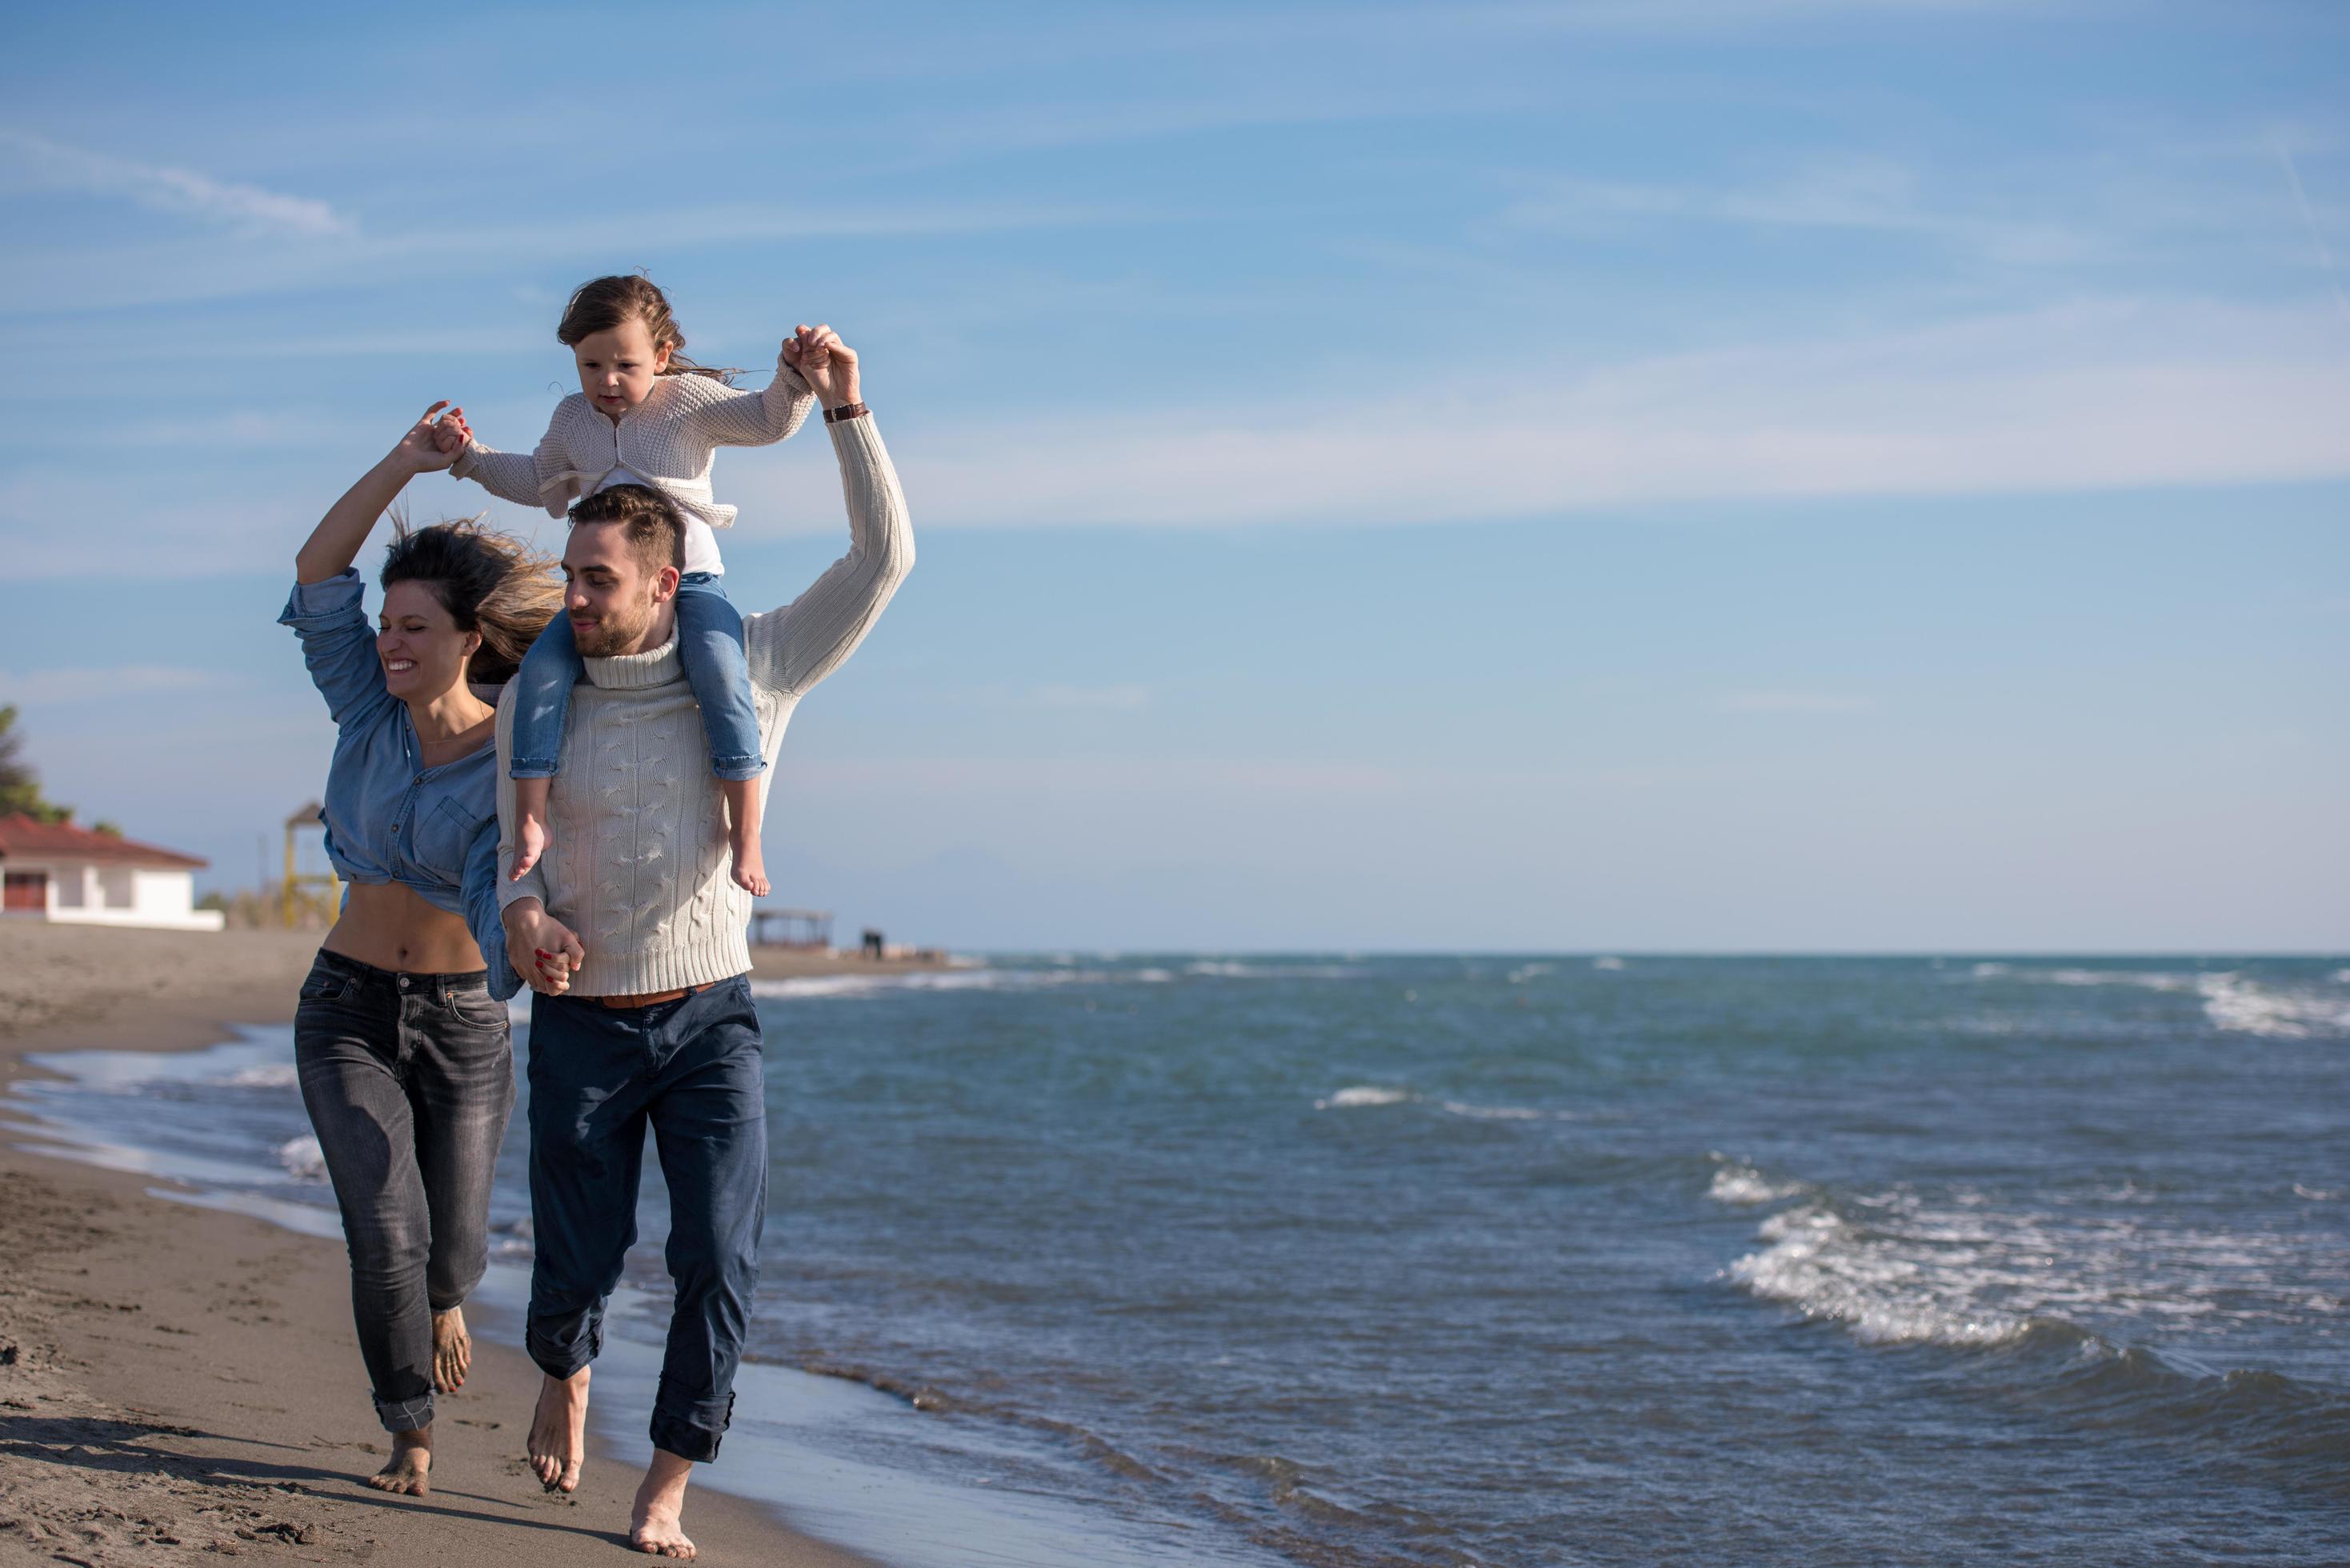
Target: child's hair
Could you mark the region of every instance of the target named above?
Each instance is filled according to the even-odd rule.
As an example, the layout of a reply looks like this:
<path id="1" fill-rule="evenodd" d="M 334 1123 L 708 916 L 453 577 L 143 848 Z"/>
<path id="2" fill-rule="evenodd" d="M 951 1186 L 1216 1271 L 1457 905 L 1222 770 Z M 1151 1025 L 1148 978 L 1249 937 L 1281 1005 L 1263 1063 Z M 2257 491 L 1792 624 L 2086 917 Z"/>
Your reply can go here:
<path id="1" fill-rule="evenodd" d="M 478 632 L 484 642 L 467 668 L 470 680 L 494 685 L 512 679 L 524 654 L 563 606 L 563 587 L 555 575 L 556 562 L 515 538 L 473 519 L 414 527 L 395 514 L 395 535 L 379 580 L 383 589 L 401 581 L 418 581 L 427 587 L 462 630 Z"/>
<path id="2" fill-rule="evenodd" d="M 571 524 L 622 524 L 629 549 L 646 567 L 656 572 L 664 565 L 684 570 L 684 526 L 679 512 L 666 496 L 648 486 L 624 483 L 606 488 L 580 500 L 568 512 Z"/>
<path id="3" fill-rule="evenodd" d="M 660 289 L 640 274 L 601 276 L 579 286 L 571 296 L 556 330 L 559 342 L 574 347 L 589 335 L 617 327 L 631 320 L 643 322 L 657 350 L 666 346 L 671 355 L 661 375 L 693 374 L 706 376 L 726 382 L 738 373 L 737 369 L 703 367 L 682 354 L 685 339 Z"/>

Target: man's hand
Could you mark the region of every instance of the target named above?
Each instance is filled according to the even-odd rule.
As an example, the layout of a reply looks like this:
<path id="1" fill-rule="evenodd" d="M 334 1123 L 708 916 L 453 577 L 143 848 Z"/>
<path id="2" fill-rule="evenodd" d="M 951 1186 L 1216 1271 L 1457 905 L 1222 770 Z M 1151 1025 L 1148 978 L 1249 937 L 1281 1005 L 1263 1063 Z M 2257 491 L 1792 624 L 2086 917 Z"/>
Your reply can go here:
<path id="1" fill-rule="evenodd" d="M 781 347 L 785 362 L 806 379 L 825 409 L 830 410 L 860 400 L 858 357 L 827 324 L 813 327 L 801 324 Z"/>
<path id="2" fill-rule="evenodd" d="M 569 988 L 571 973 L 586 960 L 586 951 L 576 933 L 547 913 L 538 898 L 527 898 L 512 902 L 502 912 L 511 962 L 532 990 L 548 995 L 563 995 Z"/>
<path id="3" fill-rule="evenodd" d="M 392 456 L 415 472 L 427 472 L 448 469 L 463 451 L 470 433 L 460 410 L 453 410 L 445 400 L 433 403 L 394 447 Z"/>

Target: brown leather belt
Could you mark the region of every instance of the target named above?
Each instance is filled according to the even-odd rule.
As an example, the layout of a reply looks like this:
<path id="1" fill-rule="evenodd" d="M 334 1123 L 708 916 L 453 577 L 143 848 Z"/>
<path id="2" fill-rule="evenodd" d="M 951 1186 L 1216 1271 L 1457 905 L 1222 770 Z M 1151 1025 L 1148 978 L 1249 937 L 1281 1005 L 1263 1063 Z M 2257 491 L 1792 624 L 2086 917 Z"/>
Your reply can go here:
<path id="1" fill-rule="evenodd" d="M 681 999 L 709 989 L 708 984 L 646 993 L 607 995 L 588 998 L 609 1009 L 627 1009 L 645 1007 Z"/>

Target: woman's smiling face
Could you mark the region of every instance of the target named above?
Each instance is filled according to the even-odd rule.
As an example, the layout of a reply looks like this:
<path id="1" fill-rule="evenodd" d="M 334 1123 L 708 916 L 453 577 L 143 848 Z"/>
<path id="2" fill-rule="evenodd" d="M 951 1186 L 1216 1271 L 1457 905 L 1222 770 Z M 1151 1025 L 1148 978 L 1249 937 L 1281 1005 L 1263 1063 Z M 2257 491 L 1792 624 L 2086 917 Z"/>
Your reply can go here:
<path id="1" fill-rule="evenodd" d="M 389 693 L 403 701 L 432 699 L 451 690 L 465 677 L 467 657 L 481 644 L 478 633 L 460 629 L 428 582 L 406 579 L 386 588 L 379 618 L 378 650 Z"/>
<path id="2" fill-rule="evenodd" d="M 615 420 L 639 405 L 651 389 L 670 357 L 668 347 L 656 347 L 643 321 L 632 318 L 616 327 L 588 335 L 573 347 L 583 392 L 598 410 Z"/>

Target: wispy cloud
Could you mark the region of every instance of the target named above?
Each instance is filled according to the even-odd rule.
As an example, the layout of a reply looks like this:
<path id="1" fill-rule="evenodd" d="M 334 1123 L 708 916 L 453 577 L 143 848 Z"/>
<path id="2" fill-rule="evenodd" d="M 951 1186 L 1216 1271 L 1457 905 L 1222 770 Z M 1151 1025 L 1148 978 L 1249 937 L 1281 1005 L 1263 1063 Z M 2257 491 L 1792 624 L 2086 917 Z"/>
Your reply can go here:
<path id="1" fill-rule="evenodd" d="M 1873 699 L 1854 694 L 1810 691 L 1742 691 L 1724 694 L 1719 705 L 1726 711 L 1758 714 L 1848 714 L 1872 711 L 1877 705 Z"/>
<path id="2" fill-rule="evenodd" d="M 19 671 L 0 670 L 0 702 L 18 702 L 30 706 L 63 703 L 81 703 L 135 695 L 193 691 L 219 685 L 223 678 L 215 672 L 182 667 L 132 664 L 108 668 L 62 668 Z"/>
<path id="3" fill-rule="evenodd" d="M 1856 154 L 1814 160 L 1773 178 L 1725 188 L 1564 178 L 1544 180 L 1539 192 L 1514 202 L 1503 214 L 1511 224 L 1579 233 L 1601 232 L 1645 220 L 1902 234 L 1964 247 L 2002 262 L 2022 265 L 2070 263 L 2086 259 L 2100 248 L 2093 235 L 2066 224 L 1998 213 L 1975 213 L 1936 206 L 1924 199 L 1919 178 L 1908 166 L 1881 156 Z"/>
<path id="4" fill-rule="evenodd" d="M 1632 361 L 1553 379 L 1491 373 L 1403 400 L 1236 408 L 1218 406 L 1057 421 L 1053 463 L 1036 464 L 1020 426 L 965 425 L 899 439 L 910 489 L 929 524 L 1231 524 L 1465 521 L 1711 498 L 2012 493 L 2311 480 L 2350 476 L 2350 360 L 2331 306 L 2256 310 L 2193 301 L 2113 298 L 1853 338 L 1768 345 Z"/>
<path id="5" fill-rule="evenodd" d="M 12 130 L 0 130 L 0 146 L 19 177 L 43 186 L 125 198 L 151 210 L 177 213 L 251 232 L 312 236 L 335 236 L 355 233 L 355 223 L 324 202 L 213 178 L 195 171 L 133 161 L 60 143 L 37 135 Z"/>

